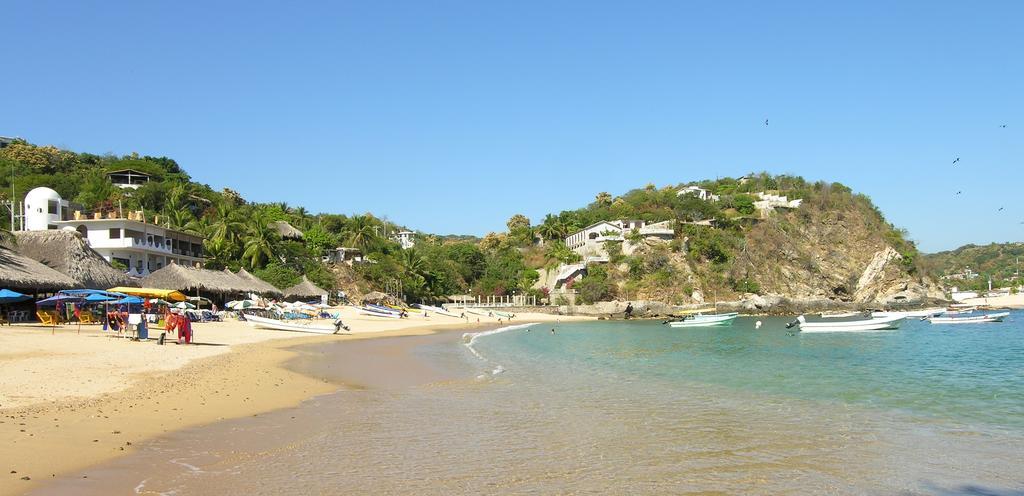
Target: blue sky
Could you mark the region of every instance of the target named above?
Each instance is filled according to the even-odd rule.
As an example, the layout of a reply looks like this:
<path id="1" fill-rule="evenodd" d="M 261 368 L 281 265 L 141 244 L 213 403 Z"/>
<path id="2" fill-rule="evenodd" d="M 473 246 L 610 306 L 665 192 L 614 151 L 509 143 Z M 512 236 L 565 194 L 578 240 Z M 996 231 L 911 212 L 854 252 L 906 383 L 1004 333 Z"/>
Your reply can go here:
<path id="1" fill-rule="evenodd" d="M 971 242 L 1016 241 L 1024 237 L 1024 210 L 1019 193 L 1024 179 L 1024 39 L 1019 23 L 1024 16 L 1024 2 L 722 2 L 454 2 L 248 2 L 4 1 L 0 40 L 6 48 L 0 82 L 0 133 L 80 151 L 165 155 L 176 159 L 198 180 L 216 188 L 231 187 L 254 201 L 284 201 L 317 212 L 372 212 L 427 232 L 483 234 L 504 229 L 506 219 L 517 212 L 539 220 L 544 214 L 586 205 L 599 190 L 619 194 L 650 182 L 660 185 L 764 170 L 842 182 L 872 197 L 893 224 L 906 228 L 927 252 Z"/>

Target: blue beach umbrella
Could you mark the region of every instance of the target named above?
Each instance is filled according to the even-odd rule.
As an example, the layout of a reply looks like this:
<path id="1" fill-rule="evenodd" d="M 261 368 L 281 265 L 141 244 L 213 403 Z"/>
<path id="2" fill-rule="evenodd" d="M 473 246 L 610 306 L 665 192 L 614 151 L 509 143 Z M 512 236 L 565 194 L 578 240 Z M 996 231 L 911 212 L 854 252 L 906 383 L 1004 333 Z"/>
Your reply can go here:
<path id="1" fill-rule="evenodd" d="M 58 294 L 58 295 L 36 302 L 36 306 L 55 306 L 60 303 L 64 303 L 78 301 L 82 300 L 79 296 L 66 295 Z"/>
<path id="2" fill-rule="evenodd" d="M 98 302 L 107 302 L 119 299 L 117 297 L 99 293 L 94 293 L 84 298 L 84 301 L 93 303 Z"/>
<path id="3" fill-rule="evenodd" d="M 0 304 L 12 303 L 26 300 L 32 297 L 7 289 L 0 289 Z"/>

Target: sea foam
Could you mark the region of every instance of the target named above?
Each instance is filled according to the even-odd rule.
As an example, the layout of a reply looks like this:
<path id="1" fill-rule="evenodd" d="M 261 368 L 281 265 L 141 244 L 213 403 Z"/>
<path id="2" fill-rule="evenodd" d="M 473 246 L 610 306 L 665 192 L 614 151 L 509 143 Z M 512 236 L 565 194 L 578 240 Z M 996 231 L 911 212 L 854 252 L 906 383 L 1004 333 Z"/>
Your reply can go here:
<path id="1" fill-rule="evenodd" d="M 526 323 L 484 331 L 472 333 L 463 333 L 463 343 L 471 352 L 475 356 L 484 362 L 488 360 L 474 348 L 474 345 L 479 338 L 493 335 L 509 331 L 524 329 L 537 324 L 538 323 Z M 495 370 L 495 374 L 503 372 L 505 370 L 499 366 Z"/>

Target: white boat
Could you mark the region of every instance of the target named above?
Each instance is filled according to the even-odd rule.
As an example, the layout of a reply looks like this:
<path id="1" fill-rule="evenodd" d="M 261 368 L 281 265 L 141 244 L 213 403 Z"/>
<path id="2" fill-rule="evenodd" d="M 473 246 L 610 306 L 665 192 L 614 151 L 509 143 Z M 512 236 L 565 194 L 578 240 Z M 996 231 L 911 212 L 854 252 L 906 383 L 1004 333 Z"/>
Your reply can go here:
<path id="1" fill-rule="evenodd" d="M 429 305 L 419 304 L 418 303 L 417 308 L 432 313 L 454 317 L 461 318 L 461 315 L 450 312 L 443 308 Z"/>
<path id="2" fill-rule="evenodd" d="M 943 315 L 957 315 L 970 314 L 977 310 L 977 306 L 971 306 L 967 307 L 952 307 L 944 312 Z"/>
<path id="3" fill-rule="evenodd" d="M 822 313 L 821 316 L 823 318 L 845 318 L 857 316 L 862 314 L 864 312 L 856 311 L 849 311 L 851 312 L 833 313 Z"/>
<path id="4" fill-rule="evenodd" d="M 874 318 L 896 317 L 913 318 L 920 318 L 937 316 L 945 312 L 947 310 L 942 307 L 935 307 L 919 310 L 897 311 L 880 311 L 872 312 L 871 316 Z"/>
<path id="5" fill-rule="evenodd" d="M 959 324 L 982 323 L 1002 322 L 1009 314 L 1009 312 L 999 312 L 1001 313 L 996 313 L 973 316 L 961 317 L 932 317 L 926 320 L 934 324 Z"/>
<path id="6" fill-rule="evenodd" d="M 866 319 L 847 321 L 808 322 L 802 314 L 797 320 L 801 332 L 858 332 L 897 329 L 899 325 L 906 317 L 902 316 L 874 317 Z"/>
<path id="7" fill-rule="evenodd" d="M 738 316 L 736 312 L 721 314 L 697 314 L 685 317 L 683 320 L 671 321 L 667 323 L 673 328 L 695 327 L 726 326 L 731 325 Z"/>
<path id="8" fill-rule="evenodd" d="M 466 308 L 465 311 L 470 314 L 481 316 L 485 316 L 490 317 L 494 315 L 490 310 L 484 309 L 470 308 Z"/>
<path id="9" fill-rule="evenodd" d="M 286 321 L 246 314 L 245 318 L 249 325 L 253 327 L 275 330 L 286 331 L 315 333 L 320 334 L 337 334 L 343 330 L 343 326 L 340 320 L 336 320 L 333 325 L 326 326 L 302 323 L 299 321 Z"/>
<path id="10" fill-rule="evenodd" d="M 388 318 L 400 319 L 401 315 L 396 313 L 381 311 L 363 307 L 359 307 L 358 312 L 360 315 L 364 315 L 377 317 Z"/>

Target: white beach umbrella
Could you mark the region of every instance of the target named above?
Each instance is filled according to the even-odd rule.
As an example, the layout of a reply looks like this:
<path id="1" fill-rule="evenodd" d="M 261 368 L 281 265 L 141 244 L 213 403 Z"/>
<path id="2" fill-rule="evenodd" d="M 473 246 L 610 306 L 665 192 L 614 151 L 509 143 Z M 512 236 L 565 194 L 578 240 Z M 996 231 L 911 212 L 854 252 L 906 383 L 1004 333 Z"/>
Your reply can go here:
<path id="1" fill-rule="evenodd" d="M 196 306 L 190 303 L 186 302 L 179 302 L 174 305 L 175 308 L 182 309 L 194 309 L 197 307 Z"/>

